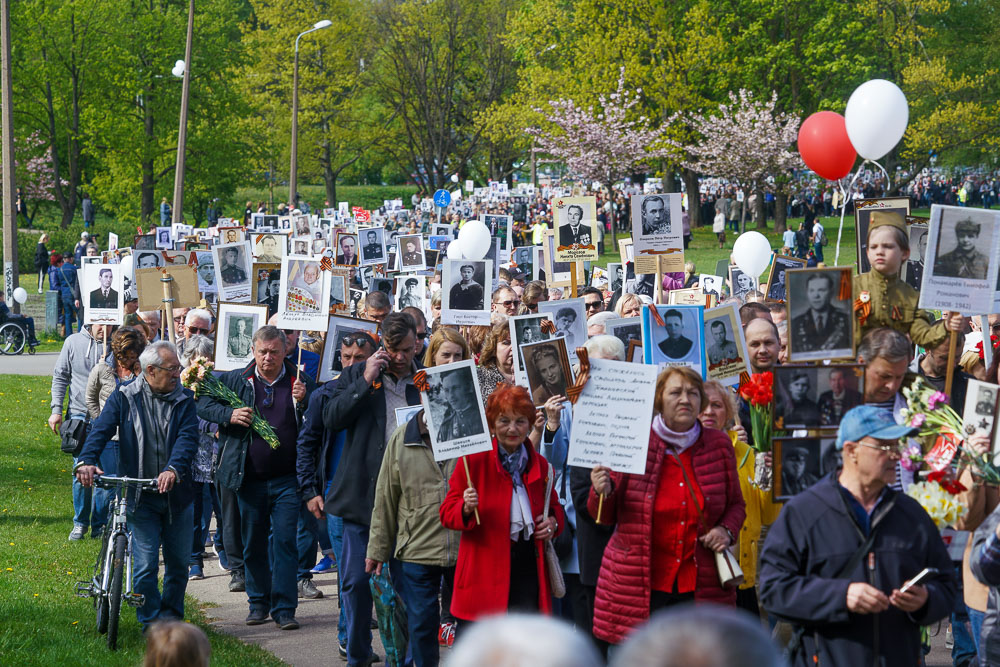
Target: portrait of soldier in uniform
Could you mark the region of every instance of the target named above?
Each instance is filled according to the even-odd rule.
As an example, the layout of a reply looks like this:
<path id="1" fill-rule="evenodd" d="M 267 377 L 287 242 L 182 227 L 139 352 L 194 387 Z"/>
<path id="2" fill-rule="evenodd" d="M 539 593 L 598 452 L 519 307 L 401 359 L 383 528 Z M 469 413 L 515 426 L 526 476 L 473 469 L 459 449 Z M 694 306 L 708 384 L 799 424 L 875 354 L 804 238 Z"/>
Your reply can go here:
<path id="1" fill-rule="evenodd" d="M 949 240 L 943 228 L 938 239 L 938 254 L 934 266 L 934 275 L 938 277 L 949 277 L 982 280 L 987 277 L 989 265 L 987 255 L 978 248 L 982 245 L 980 239 L 981 225 L 970 218 L 966 218 L 957 222 L 954 228 L 954 238 Z M 941 254 L 941 250 L 949 244 L 954 239 L 955 247 L 951 250 Z M 991 244 L 987 243 L 986 248 Z"/>

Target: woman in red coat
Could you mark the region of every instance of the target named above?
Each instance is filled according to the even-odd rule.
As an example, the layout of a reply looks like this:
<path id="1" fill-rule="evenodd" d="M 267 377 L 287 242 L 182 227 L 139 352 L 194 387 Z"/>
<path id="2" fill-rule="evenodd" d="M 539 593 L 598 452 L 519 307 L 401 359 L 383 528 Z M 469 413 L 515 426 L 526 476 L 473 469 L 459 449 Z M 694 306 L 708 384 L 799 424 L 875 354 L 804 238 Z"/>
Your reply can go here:
<path id="1" fill-rule="evenodd" d="M 473 621 L 483 616 L 511 611 L 551 612 L 551 595 L 543 553 L 544 541 L 552 539 L 562 530 L 565 520 L 555 490 L 551 494 L 548 519 L 542 517 L 549 464 L 531 445 L 528 435 L 536 418 L 536 412 L 529 393 L 523 387 L 500 385 L 489 398 L 486 405 L 486 416 L 493 438 L 493 450 L 467 456 L 472 485 L 468 484 L 464 465 L 458 465 L 450 480 L 449 490 L 439 511 L 444 527 L 462 531 L 459 547 L 451 609 L 459 623 Z M 479 524 L 474 514 L 478 509 Z"/>
<path id="2" fill-rule="evenodd" d="M 700 375 L 688 368 L 674 367 L 664 370 L 657 379 L 654 407 L 656 412 L 651 429 L 645 473 L 641 475 L 619 474 L 599 465 L 591 471 L 592 486 L 588 500 L 588 512 L 603 525 L 615 525 L 615 531 L 604 553 L 596 591 L 593 634 L 605 642 L 619 644 L 632 629 L 642 624 L 655 610 L 689 600 L 704 600 L 735 606 L 736 589 L 722 589 L 713 554 L 731 547 L 745 519 L 745 506 L 737 475 L 737 463 L 729 437 L 721 431 L 701 427 L 696 418 L 708 403 Z"/>

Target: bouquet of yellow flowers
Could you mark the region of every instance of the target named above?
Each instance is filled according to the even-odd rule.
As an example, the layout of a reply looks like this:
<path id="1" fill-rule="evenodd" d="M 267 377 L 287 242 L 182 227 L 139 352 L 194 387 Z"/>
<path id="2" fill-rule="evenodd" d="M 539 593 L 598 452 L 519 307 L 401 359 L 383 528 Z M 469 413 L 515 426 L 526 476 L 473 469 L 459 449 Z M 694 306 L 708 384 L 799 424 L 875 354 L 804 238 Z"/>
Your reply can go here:
<path id="1" fill-rule="evenodd" d="M 943 472 L 930 473 L 927 480 L 912 485 L 906 490 L 906 494 L 918 501 L 932 519 L 939 529 L 953 525 L 967 514 L 969 508 L 957 499 L 956 495 L 965 491 L 965 487 L 957 481 L 948 481 Z"/>
<path id="2" fill-rule="evenodd" d="M 233 408 L 240 408 L 247 407 L 234 391 L 226 386 L 213 374 L 214 364 L 203 356 L 192 361 L 191 365 L 182 372 L 181 381 L 183 386 L 192 390 L 196 397 L 204 395 L 212 396 Z M 280 444 L 276 433 L 271 425 L 254 409 L 251 426 L 269 445 L 273 449 L 277 449 Z"/>

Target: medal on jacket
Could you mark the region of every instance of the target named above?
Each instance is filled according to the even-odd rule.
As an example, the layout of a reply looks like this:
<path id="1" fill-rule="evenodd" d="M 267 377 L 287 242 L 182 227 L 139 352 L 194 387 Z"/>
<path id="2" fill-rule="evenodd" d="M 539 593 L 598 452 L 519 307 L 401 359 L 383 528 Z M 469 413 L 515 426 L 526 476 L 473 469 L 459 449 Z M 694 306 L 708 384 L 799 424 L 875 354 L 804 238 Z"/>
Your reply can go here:
<path id="1" fill-rule="evenodd" d="M 854 309 L 859 319 L 861 325 L 864 326 L 870 314 L 871 308 L 870 300 L 871 300 L 869 292 L 865 291 L 862 291 L 854 303 Z"/>

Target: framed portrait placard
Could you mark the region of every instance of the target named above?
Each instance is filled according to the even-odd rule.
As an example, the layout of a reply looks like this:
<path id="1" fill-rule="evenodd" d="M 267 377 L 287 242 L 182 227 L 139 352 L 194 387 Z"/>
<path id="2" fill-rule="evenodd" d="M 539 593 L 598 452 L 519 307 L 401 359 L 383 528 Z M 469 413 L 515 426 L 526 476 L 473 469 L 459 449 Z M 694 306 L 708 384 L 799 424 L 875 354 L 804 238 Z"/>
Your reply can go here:
<path id="1" fill-rule="evenodd" d="M 686 289 L 675 289 L 670 291 L 668 295 L 668 303 L 675 305 L 700 305 L 710 309 L 715 305 L 715 294 L 706 294 L 699 288 L 688 288 Z"/>
<path id="2" fill-rule="evenodd" d="M 902 269 L 904 281 L 916 290 L 920 290 L 924 270 L 929 232 L 928 224 L 924 223 L 909 224 L 907 228 L 909 238 L 910 250 L 910 258 L 904 262 Z"/>
<path id="3" fill-rule="evenodd" d="M 486 226 L 489 231 L 491 236 L 500 240 L 500 252 L 503 258 L 509 258 L 513 247 L 512 236 L 512 216 L 508 215 L 503 215 L 484 213 L 481 216 L 482 221 Z"/>
<path id="4" fill-rule="evenodd" d="M 396 291 L 394 301 L 397 311 L 401 311 L 405 308 L 410 307 L 417 308 L 422 312 L 426 312 L 426 282 L 424 276 L 408 275 L 401 275 L 396 282 Z"/>
<path id="5" fill-rule="evenodd" d="M 851 275 L 853 270 L 848 267 L 786 269 L 787 307 L 789 325 L 788 334 L 788 361 L 793 362 L 848 358 L 854 359 L 853 301 Z"/>
<path id="6" fill-rule="evenodd" d="M 838 468 L 840 464 L 840 453 L 836 448 L 836 435 L 832 434 L 827 437 L 774 437 L 773 442 L 773 483 L 772 488 L 773 500 L 780 502 L 786 501 L 813 485 L 827 473 Z"/>
<path id="7" fill-rule="evenodd" d="M 994 435 L 996 416 L 1000 392 L 997 385 L 977 380 L 969 379 L 967 383 L 965 400 L 962 418 L 963 422 L 963 431 L 965 436 L 980 435 L 992 439 Z"/>
<path id="8" fill-rule="evenodd" d="M 569 287 L 571 283 L 570 270 L 571 262 L 565 261 L 559 261 L 555 260 L 556 238 L 555 231 L 546 229 L 543 247 L 538 249 L 540 254 L 539 260 L 545 273 L 545 282 L 548 287 Z M 584 270 L 584 261 L 576 261 L 578 281 L 582 281 Z"/>
<path id="9" fill-rule="evenodd" d="M 321 330 L 328 323 L 330 294 L 330 272 L 321 269 L 321 260 L 310 256 L 286 255 L 281 263 L 281 282 L 278 307 L 278 327 L 296 330 Z"/>
<path id="10" fill-rule="evenodd" d="M 699 286 L 704 294 L 714 294 L 717 301 L 721 300 L 726 279 L 722 276 L 709 274 L 699 274 Z"/>
<path id="11" fill-rule="evenodd" d="M 679 193 L 661 193 L 645 195 L 634 195 L 630 196 L 632 227 L 632 234 L 636 271 L 641 274 L 657 272 L 657 261 L 660 260 L 660 270 L 664 272 L 680 272 L 684 270 L 683 233 L 681 220 L 683 195 Z"/>
<path id="12" fill-rule="evenodd" d="M 262 304 L 219 302 L 215 335 L 215 357 L 214 361 L 216 370 L 227 371 L 245 367 L 253 360 L 252 347 L 252 335 L 262 326 L 266 324 L 268 316 L 267 307 Z"/>
<path id="13" fill-rule="evenodd" d="M 814 430 L 838 428 L 843 415 L 851 408 L 864 403 L 864 366 L 856 364 L 833 364 L 829 365 L 780 365 L 774 367 L 774 398 L 772 402 L 772 411 L 777 428 L 785 430 L 802 429 Z"/>
<path id="14" fill-rule="evenodd" d="M 538 313 L 515 316 L 508 318 L 509 329 L 514 358 L 514 369 L 520 384 L 527 386 L 527 379 L 524 375 L 521 359 L 520 346 L 524 344 L 528 344 L 551 339 L 551 334 L 542 330 L 542 322 L 549 319 L 547 315 Z"/>
<path id="15" fill-rule="evenodd" d="M 520 246 L 513 248 L 511 256 L 513 262 L 517 265 L 517 269 L 526 274 L 526 280 L 538 280 L 540 266 L 539 255 L 540 247 L 532 245 L 533 246 Z"/>
<path id="16" fill-rule="evenodd" d="M 428 388 L 420 393 L 423 407 L 435 462 L 440 462 L 468 455 L 492 450 L 492 442 L 482 402 L 477 373 L 474 360 L 466 360 L 424 369 Z"/>
<path id="17" fill-rule="evenodd" d="M 85 264 L 82 269 L 83 280 L 80 290 L 84 308 L 84 323 L 89 324 L 121 325 L 122 321 L 124 301 L 123 278 L 120 264 Z"/>
<path id="18" fill-rule="evenodd" d="M 974 315 L 991 312 L 998 287 L 997 275 L 1000 264 L 1000 213 L 987 209 L 933 205 L 931 209 L 927 253 L 920 291 L 919 307 L 924 309 L 956 311 L 966 315 Z"/>
<path id="19" fill-rule="evenodd" d="M 198 289 L 198 282 L 195 265 L 182 264 L 184 265 L 170 265 L 162 268 L 140 269 L 135 270 L 135 286 L 138 290 L 139 311 L 161 310 L 164 306 L 163 301 L 164 297 L 162 277 L 166 274 L 173 278 L 168 284 L 174 308 L 189 308 L 198 306 L 201 299 L 201 294 Z"/>
<path id="20" fill-rule="evenodd" d="M 358 241 L 358 234 L 337 231 L 335 241 L 335 264 L 339 266 L 359 266 L 359 259 L 357 251 Z"/>
<path id="21" fill-rule="evenodd" d="M 643 305 L 641 319 L 643 336 L 642 343 L 645 364 L 668 366 L 689 366 L 705 377 L 703 336 L 704 324 L 703 318 L 704 310 L 702 306 L 682 305 L 661 305 L 655 306 L 665 325 L 658 324 L 651 314 L 652 305 Z"/>
<path id="22" fill-rule="evenodd" d="M 730 287 L 730 292 L 733 297 L 745 302 L 749 296 L 753 293 L 757 286 L 757 280 L 755 277 L 743 272 L 737 265 L 731 265 L 728 267 Z"/>
<path id="23" fill-rule="evenodd" d="M 442 286 L 443 293 L 441 319 L 442 324 L 471 325 L 489 325 L 493 276 L 493 263 L 489 260 L 471 260 L 444 258 L 443 263 Z"/>
<path id="24" fill-rule="evenodd" d="M 586 343 L 587 339 L 586 309 L 584 297 L 544 301 L 537 302 L 537 313 L 547 315 L 555 325 L 555 332 L 552 337 L 564 338 L 569 358 L 574 364 L 577 360 L 576 349 Z"/>
<path id="25" fill-rule="evenodd" d="M 735 385 L 739 383 L 740 373 L 749 372 L 747 349 L 738 309 L 734 303 L 729 304 L 706 310 L 704 314 L 704 337 L 706 349 L 706 379 L 716 380 L 725 385 Z"/>
<path id="26" fill-rule="evenodd" d="M 633 363 L 643 364 L 644 362 L 641 341 L 634 340 L 630 340 L 626 352 L 626 362 Z"/>
<path id="27" fill-rule="evenodd" d="M 557 242 L 554 258 L 560 262 L 595 260 L 599 257 L 596 242 L 599 237 L 597 228 L 596 197 L 566 197 L 554 199 L 552 206 Z"/>
<path id="28" fill-rule="evenodd" d="M 555 337 L 548 340 L 524 344 L 519 348 L 529 389 L 536 407 L 542 407 L 552 396 L 566 396 L 568 387 L 572 385 L 573 379 L 565 339 Z"/>
<path id="29" fill-rule="evenodd" d="M 255 298 L 251 301 L 268 307 L 269 316 L 275 315 L 278 311 L 278 304 L 280 291 L 280 283 L 281 267 L 280 263 L 253 263 L 254 294 Z"/>
<path id="30" fill-rule="evenodd" d="M 360 333 L 370 334 L 374 345 L 378 347 L 378 324 L 374 321 L 336 315 L 330 315 L 325 329 L 327 333 L 324 343 L 318 381 L 325 382 L 338 376 L 342 370 L 341 351 L 345 338 L 350 338 Z"/>
<path id="31" fill-rule="evenodd" d="M 398 246 L 398 251 L 397 255 L 399 259 L 401 272 L 408 273 L 425 270 L 426 266 L 426 260 L 424 253 L 422 238 L 424 238 L 419 234 L 400 235 L 397 240 Z"/>
<path id="32" fill-rule="evenodd" d="M 384 227 L 371 227 L 359 230 L 358 235 L 361 241 L 360 264 L 366 266 L 371 265 L 384 264 L 386 261 L 386 256 L 385 231 Z"/>
<path id="33" fill-rule="evenodd" d="M 868 272 L 871 268 L 867 255 L 867 240 L 871 211 L 878 211 L 896 212 L 905 217 L 909 215 L 909 207 L 910 201 L 908 197 L 892 197 L 890 198 L 868 199 L 856 200 L 855 205 L 855 227 L 858 262 L 858 273 Z"/>
<path id="34" fill-rule="evenodd" d="M 250 302 L 252 293 L 251 280 L 252 255 L 249 242 L 238 241 L 233 243 L 223 243 L 212 248 L 215 261 L 216 280 L 218 287 L 219 300 L 233 302 Z"/>
<path id="35" fill-rule="evenodd" d="M 772 260 L 765 293 L 766 297 L 771 300 L 783 302 L 787 300 L 785 272 L 789 269 L 798 269 L 806 267 L 806 260 L 800 258 L 774 253 Z"/>
<path id="36" fill-rule="evenodd" d="M 589 378 L 573 410 L 573 425 L 568 453 L 568 465 L 589 468 L 603 464 L 615 471 L 633 474 L 644 474 L 646 467 L 649 436 L 658 371 L 657 367 L 603 359 L 591 359 Z"/>
<path id="37" fill-rule="evenodd" d="M 346 311 L 348 306 L 348 277 L 334 271 L 330 277 L 330 293 L 329 310 L 330 314 L 335 314 L 339 311 Z"/>
<path id="38" fill-rule="evenodd" d="M 605 323 L 605 330 L 607 335 L 611 335 L 621 340 L 627 351 L 630 342 L 634 341 L 641 346 L 642 334 L 641 317 L 636 316 L 635 317 L 608 319 Z"/>

